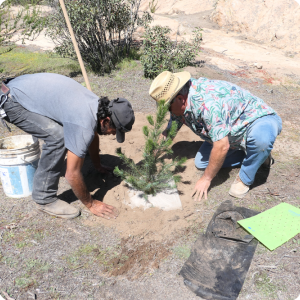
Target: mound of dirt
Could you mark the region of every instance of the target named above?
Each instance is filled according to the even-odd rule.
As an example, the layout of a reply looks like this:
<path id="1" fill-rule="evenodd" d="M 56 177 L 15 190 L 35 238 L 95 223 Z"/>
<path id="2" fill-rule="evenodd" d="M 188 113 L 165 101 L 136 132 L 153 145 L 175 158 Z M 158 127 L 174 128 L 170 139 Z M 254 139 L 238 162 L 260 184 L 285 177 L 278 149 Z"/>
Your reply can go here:
<path id="1" fill-rule="evenodd" d="M 113 258 L 106 264 L 111 268 L 106 271 L 109 272 L 110 276 L 115 276 L 126 275 L 126 278 L 132 280 L 138 278 L 144 274 L 147 269 L 150 273 L 152 269 L 153 270 L 158 269 L 161 261 L 167 257 L 171 254 L 170 247 L 175 243 L 170 241 L 166 243 L 151 241 L 144 243 L 137 244 L 133 237 L 132 238 L 122 239 L 121 244 L 122 249 L 120 255 Z"/>
<path id="2" fill-rule="evenodd" d="M 258 41 L 267 43 L 271 42 L 273 46 L 284 49 L 291 52 L 290 55 L 297 55 L 300 50 L 300 5 L 294 0 L 290 0 L 286 1 L 282 0 L 248 0 L 244 1 L 234 0 L 221 0 L 217 2 L 215 10 L 210 18 L 220 26 L 229 30 L 245 34 L 246 36 L 251 37 Z"/>

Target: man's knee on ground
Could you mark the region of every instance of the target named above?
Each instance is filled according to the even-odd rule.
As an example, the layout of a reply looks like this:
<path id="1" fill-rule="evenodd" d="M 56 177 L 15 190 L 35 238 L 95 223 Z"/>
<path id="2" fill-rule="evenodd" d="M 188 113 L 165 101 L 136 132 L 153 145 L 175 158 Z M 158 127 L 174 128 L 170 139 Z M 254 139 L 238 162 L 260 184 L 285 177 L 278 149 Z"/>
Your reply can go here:
<path id="1" fill-rule="evenodd" d="M 208 162 L 204 162 L 200 160 L 196 160 L 195 158 L 195 167 L 200 170 L 205 170 L 208 164 Z"/>

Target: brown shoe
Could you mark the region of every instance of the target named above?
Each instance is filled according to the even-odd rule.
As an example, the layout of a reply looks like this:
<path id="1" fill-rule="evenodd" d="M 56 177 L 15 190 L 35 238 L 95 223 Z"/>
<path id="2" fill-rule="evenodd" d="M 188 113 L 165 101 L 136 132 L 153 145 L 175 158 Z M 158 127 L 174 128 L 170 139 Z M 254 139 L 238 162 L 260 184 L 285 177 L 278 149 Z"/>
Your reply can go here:
<path id="1" fill-rule="evenodd" d="M 269 155 L 262 165 L 262 167 L 269 169 L 270 169 L 273 164 L 274 164 L 274 160 L 271 154 L 271 152 Z"/>
<path id="2" fill-rule="evenodd" d="M 249 190 L 249 186 L 245 185 L 241 180 L 238 174 L 229 191 L 229 194 L 234 197 L 238 198 L 242 198 L 246 195 Z"/>
<path id="3" fill-rule="evenodd" d="M 37 204 L 37 209 L 51 215 L 62 218 L 67 219 L 71 219 L 77 217 L 80 213 L 80 211 L 76 208 L 64 201 L 57 199 L 57 200 L 51 203 L 43 205 Z"/>

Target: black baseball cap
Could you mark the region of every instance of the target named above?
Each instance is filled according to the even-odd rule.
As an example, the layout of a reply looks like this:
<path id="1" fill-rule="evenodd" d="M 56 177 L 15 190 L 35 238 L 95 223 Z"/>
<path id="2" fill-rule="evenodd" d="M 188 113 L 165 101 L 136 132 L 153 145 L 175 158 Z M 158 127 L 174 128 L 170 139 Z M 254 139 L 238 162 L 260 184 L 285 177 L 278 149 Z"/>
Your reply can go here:
<path id="1" fill-rule="evenodd" d="M 130 103 L 127 99 L 123 98 L 118 98 L 111 101 L 110 100 L 109 108 L 112 114 L 111 115 L 112 120 L 116 128 L 116 138 L 119 143 L 123 143 L 125 140 L 125 133 L 130 131 L 132 128 L 133 123 L 134 125 L 135 119 L 134 112 Z"/>

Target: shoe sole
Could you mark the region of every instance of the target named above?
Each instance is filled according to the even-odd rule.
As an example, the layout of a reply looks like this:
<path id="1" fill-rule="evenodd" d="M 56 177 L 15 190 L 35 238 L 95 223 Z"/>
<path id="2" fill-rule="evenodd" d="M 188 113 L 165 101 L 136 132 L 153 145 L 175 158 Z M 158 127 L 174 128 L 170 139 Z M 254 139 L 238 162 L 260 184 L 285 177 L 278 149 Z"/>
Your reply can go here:
<path id="1" fill-rule="evenodd" d="M 236 194 L 230 191 L 229 190 L 229 195 L 233 196 L 233 197 L 241 199 L 241 198 L 245 197 L 249 190 L 248 191 L 242 194 Z"/>
<path id="2" fill-rule="evenodd" d="M 72 219 L 78 217 L 80 215 L 80 211 L 79 210 L 77 214 L 69 215 L 58 215 L 44 210 L 39 208 L 36 209 L 46 214 L 54 216 L 59 218 L 68 219 Z"/>

